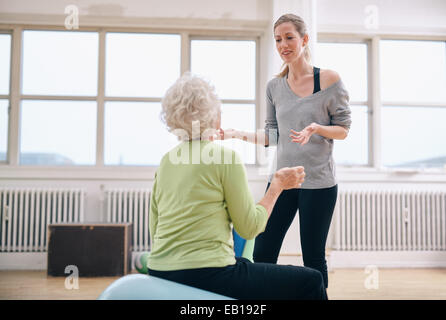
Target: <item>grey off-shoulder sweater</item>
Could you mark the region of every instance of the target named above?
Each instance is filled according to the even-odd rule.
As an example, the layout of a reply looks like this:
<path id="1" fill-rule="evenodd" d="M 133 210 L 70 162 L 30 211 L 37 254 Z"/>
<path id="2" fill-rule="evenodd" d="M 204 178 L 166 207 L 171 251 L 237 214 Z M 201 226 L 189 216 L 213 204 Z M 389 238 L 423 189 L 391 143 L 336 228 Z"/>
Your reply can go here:
<path id="1" fill-rule="evenodd" d="M 288 85 L 286 77 L 273 78 L 268 82 L 266 91 L 267 109 L 265 132 L 268 136 L 270 146 L 277 145 L 277 170 L 284 167 L 304 166 L 306 175 L 302 188 L 311 189 L 327 188 L 336 185 L 335 165 L 333 158 L 333 140 L 314 134 L 310 138 L 307 144 L 303 145 L 293 142 L 289 136 L 291 130 L 300 131 L 313 122 L 326 126 L 333 125 L 339 125 L 350 129 L 351 122 L 351 112 L 349 106 L 349 95 L 341 79 L 328 87 L 309 96 L 303 98 L 296 95 Z"/>

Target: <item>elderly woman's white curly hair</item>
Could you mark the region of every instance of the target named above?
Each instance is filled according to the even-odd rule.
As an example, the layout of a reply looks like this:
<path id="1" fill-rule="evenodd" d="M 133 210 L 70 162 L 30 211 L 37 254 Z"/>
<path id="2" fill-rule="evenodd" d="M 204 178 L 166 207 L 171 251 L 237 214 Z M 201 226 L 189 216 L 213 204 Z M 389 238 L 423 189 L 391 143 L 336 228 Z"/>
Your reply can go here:
<path id="1" fill-rule="evenodd" d="M 217 129 L 216 126 L 220 119 L 221 103 L 216 94 L 213 86 L 208 82 L 202 78 L 187 72 L 176 81 L 167 91 L 162 100 L 161 120 L 167 125 L 169 131 L 176 135 L 182 140 L 191 140 L 199 137 L 192 136 L 197 135 L 198 121 L 200 137 L 206 130 Z M 191 130 L 194 122 L 194 132 Z"/>

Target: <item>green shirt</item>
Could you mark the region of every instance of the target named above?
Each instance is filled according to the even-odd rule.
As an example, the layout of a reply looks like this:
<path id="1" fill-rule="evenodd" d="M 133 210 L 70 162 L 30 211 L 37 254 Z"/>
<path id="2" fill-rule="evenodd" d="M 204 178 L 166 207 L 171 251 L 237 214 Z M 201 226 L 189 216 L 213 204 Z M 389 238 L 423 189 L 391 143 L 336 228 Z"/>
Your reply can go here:
<path id="1" fill-rule="evenodd" d="M 266 209 L 260 205 L 256 205 L 249 190 L 245 168 L 237 154 L 232 150 L 209 141 L 188 141 L 180 144 L 164 156 L 156 173 L 151 196 L 149 222 L 151 242 L 151 249 L 148 265 L 150 269 L 162 271 L 209 267 L 220 267 L 235 264 L 234 247 L 232 233 L 232 225 L 242 238 L 251 239 L 264 231 L 268 215 Z"/>

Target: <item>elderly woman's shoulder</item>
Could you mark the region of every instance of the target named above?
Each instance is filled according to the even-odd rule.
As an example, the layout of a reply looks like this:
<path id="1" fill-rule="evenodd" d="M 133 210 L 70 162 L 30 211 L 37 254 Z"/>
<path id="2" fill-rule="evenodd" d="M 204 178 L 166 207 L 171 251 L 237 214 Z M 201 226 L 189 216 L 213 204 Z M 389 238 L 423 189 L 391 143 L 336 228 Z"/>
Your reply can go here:
<path id="1" fill-rule="evenodd" d="M 212 154 L 214 156 L 211 156 L 214 164 L 220 164 L 225 166 L 228 165 L 238 165 L 243 164 L 243 162 L 240 156 L 236 151 L 229 147 L 220 144 L 214 143 L 210 144 L 212 145 L 207 145 L 213 149 Z M 211 153 L 209 149 L 205 150 L 206 155 L 207 154 Z M 221 156 L 220 157 L 215 155 L 219 154 Z"/>
<path id="2" fill-rule="evenodd" d="M 238 153 L 233 149 L 229 147 L 219 144 L 215 144 L 215 148 L 220 151 L 223 157 L 223 159 L 227 159 L 240 160 L 240 157 Z"/>

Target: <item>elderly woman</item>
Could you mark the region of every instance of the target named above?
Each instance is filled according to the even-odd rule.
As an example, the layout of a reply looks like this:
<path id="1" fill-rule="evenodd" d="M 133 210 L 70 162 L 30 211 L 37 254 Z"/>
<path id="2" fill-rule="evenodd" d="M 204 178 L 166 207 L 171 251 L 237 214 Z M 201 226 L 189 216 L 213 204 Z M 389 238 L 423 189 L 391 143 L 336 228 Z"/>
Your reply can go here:
<path id="1" fill-rule="evenodd" d="M 238 299 L 328 299 L 320 272 L 306 267 L 290 266 L 251 262 L 247 259 L 235 257 L 233 245 L 232 227 L 244 238 L 251 239 L 263 232 L 274 205 L 282 190 L 300 187 L 305 175 L 303 167 L 283 168 L 276 172 L 264 197 L 256 205 L 249 190 L 245 169 L 238 156 L 234 151 L 212 142 L 212 136 L 220 127 L 220 103 L 212 86 L 199 77 L 185 73 L 167 92 L 162 102 L 162 117 L 170 132 L 177 134 L 183 141 L 163 157 L 155 177 L 152 191 L 149 220 L 152 248 L 148 264 L 150 275 L 181 283 Z"/>

